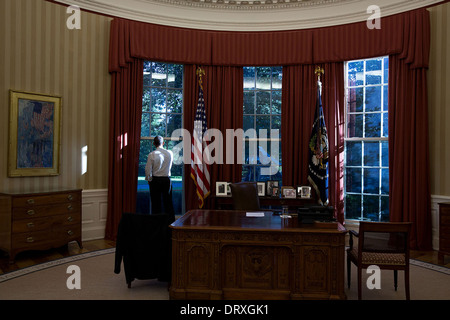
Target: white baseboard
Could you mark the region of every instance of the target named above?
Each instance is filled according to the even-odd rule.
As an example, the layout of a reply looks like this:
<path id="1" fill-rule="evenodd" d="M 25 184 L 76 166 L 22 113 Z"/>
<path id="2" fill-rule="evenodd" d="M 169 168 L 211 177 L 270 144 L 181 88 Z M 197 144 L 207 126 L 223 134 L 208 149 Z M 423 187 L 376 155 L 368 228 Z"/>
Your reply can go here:
<path id="1" fill-rule="evenodd" d="M 82 190 L 82 241 L 85 241 L 99 239 L 103 239 L 105 235 L 105 231 L 107 214 L 107 205 L 108 189 L 92 189 L 90 190 Z"/>

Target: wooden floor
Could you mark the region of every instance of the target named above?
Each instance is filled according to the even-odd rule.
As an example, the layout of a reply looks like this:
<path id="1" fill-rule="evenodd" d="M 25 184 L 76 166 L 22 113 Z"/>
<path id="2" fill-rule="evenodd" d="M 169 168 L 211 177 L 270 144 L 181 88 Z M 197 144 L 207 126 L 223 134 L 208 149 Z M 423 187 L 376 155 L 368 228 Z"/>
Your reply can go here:
<path id="1" fill-rule="evenodd" d="M 76 242 L 72 242 L 67 245 L 57 249 L 53 249 L 45 251 L 30 251 L 19 253 L 16 257 L 15 262 L 11 264 L 6 253 L 0 251 L 0 274 L 6 273 L 37 264 L 46 262 L 74 255 L 103 249 L 114 248 L 115 246 L 115 242 L 106 240 L 95 240 L 91 241 L 85 241 L 83 244 L 83 248 L 80 249 Z M 437 251 L 411 251 L 411 258 L 430 263 L 445 266 L 450 268 L 450 256 L 445 256 L 444 264 L 439 264 Z"/>

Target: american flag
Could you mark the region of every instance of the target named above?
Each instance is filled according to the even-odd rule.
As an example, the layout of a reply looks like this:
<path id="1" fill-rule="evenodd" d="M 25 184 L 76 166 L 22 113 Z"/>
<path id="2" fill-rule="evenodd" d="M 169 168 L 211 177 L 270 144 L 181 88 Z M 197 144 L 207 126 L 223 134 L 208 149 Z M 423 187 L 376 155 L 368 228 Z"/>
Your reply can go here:
<path id="1" fill-rule="evenodd" d="M 203 207 L 205 198 L 210 194 L 210 177 L 208 160 L 206 163 L 204 158 L 208 159 L 208 154 L 204 151 L 207 145 L 203 138 L 207 128 L 205 108 L 202 85 L 200 79 L 199 90 L 199 95 L 198 102 L 194 124 L 194 130 L 192 140 L 191 163 L 191 175 L 196 185 L 196 190 L 199 202 L 199 208 Z"/>

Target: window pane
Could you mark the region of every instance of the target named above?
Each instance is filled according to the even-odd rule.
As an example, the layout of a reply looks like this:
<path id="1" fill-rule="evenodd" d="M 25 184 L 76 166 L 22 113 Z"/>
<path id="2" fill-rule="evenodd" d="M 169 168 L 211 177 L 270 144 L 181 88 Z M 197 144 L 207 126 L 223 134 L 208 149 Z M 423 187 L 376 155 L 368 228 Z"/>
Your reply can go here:
<path id="1" fill-rule="evenodd" d="M 148 113 L 142 113 L 141 122 L 141 137 L 149 137 L 150 135 L 150 114 Z"/>
<path id="2" fill-rule="evenodd" d="M 362 175 L 361 177 L 362 169 L 360 168 L 346 168 L 346 192 L 359 193 L 363 192 L 362 191 L 361 185 L 362 179 Z"/>
<path id="3" fill-rule="evenodd" d="M 388 86 L 386 85 L 384 86 L 383 87 L 383 111 L 388 111 Z"/>
<path id="4" fill-rule="evenodd" d="M 244 67 L 243 70 L 243 74 L 244 78 L 243 83 L 244 81 L 244 89 L 255 89 L 255 67 Z"/>
<path id="5" fill-rule="evenodd" d="M 243 99 L 244 113 L 245 114 L 254 114 L 255 112 L 255 92 L 253 91 L 244 91 Z"/>
<path id="6" fill-rule="evenodd" d="M 361 195 L 347 194 L 345 200 L 345 204 L 346 218 L 351 219 L 357 219 L 361 218 Z"/>
<path id="7" fill-rule="evenodd" d="M 267 135 L 270 135 L 270 116 L 256 116 L 256 130 L 259 137 L 259 129 L 266 129 L 267 131 Z"/>
<path id="8" fill-rule="evenodd" d="M 366 91 L 365 110 L 366 112 L 381 111 L 381 86 L 376 86 L 374 87 L 366 87 Z"/>
<path id="9" fill-rule="evenodd" d="M 150 86 L 151 84 L 151 62 L 148 61 L 144 61 L 143 76 L 143 85 L 146 86 Z"/>
<path id="10" fill-rule="evenodd" d="M 382 76 L 382 60 L 381 58 L 379 59 L 375 59 L 367 60 L 366 65 L 366 85 L 379 84 L 381 84 Z"/>
<path id="11" fill-rule="evenodd" d="M 363 198 L 363 218 L 367 219 L 371 221 L 379 221 L 379 211 L 380 213 L 379 203 L 380 201 L 379 196 L 370 196 L 364 195 Z"/>
<path id="12" fill-rule="evenodd" d="M 363 115 L 361 114 L 350 114 L 348 115 L 347 126 L 347 136 L 350 137 L 363 137 Z"/>
<path id="13" fill-rule="evenodd" d="M 167 71 L 166 64 L 164 63 L 152 63 L 152 74 L 151 85 L 153 86 L 166 87 L 166 75 Z"/>
<path id="14" fill-rule="evenodd" d="M 348 86 L 356 86 L 363 85 L 364 83 L 364 72 L 363 74 L 364 68 L 364 62 L 362 61 L 355 61 L 357 62 L 352 62 L 348 63 Z"/>
<path id="15" fill-rule="evenodd" d="M 258 91 L 256 94 L 256 114 L 270 114 L 270 92 L 264 91 Z"/>
<path id="16" fill-rule="evenodd" d="M 152 88 L 152 96 L 151 111 L 154 112 L 166 112 L 166 89 L 162 89 Z"/>
<path id="17" fill-rule="evenodd" d="M 282 91 L 280 90 L 275 90 L 273 91 L 272 92 L 272 114 L 281 114 L 282 93 Z"/>
<path id="18" fill-rule="evenodd" d="M 168 87 L 175 88 L 182 88 L 183 84 L 183 67 L 184 66 L 180 65 L 169 64 L 168 66 L 167 64 L 168 74 Z"/>
<path id="19" fill-rule="evenodd" d="M 272 125 L 271 129 L 277 129 L 279 130 L 279 134 L 281 134 L 281 116 L 272 116 Z M 270 135 L 270 133 L 268 130 L 268 135 Z"/>
<path id="20" fill-rule="evenodd" d="M 255 116 L 251 116 L 245 115 L 243 117 L 243 130 L 245 131 L 249 129 L 255 128 L 255 124 L 254 122 Z"/>
<path id="21" fill-rule="evenodd" d="M 282 67 L 280 66 L 278 67 L 272 67 L 272 89 L 281 89 L 282 87 Z"/>
<path id="22" fill-rule="evenodd" d="M 367 166 L 380 166 L 380 147 L 379 142 L 365 142 L 364 145 L 364 165 Z"/>
<path id="23" fill-rule="evenodd" d="M 384 113 L 383 114 L 383 132 L 382 136 L 384 137 L 388 137 L 388 113 L 386 112 Z"/>
<path id="24" fill-rule="evenodd" d="M 167 135 L 168 137 L 172 136 L 172 132 L 177 129 L 181 129 L 182 127 L 182 115 L 180 114 L 167 114 Z"/>
<path id="25" fill-rule="evenodd" d="M 255 178 L 254 170 L 254 166 L 244 165 L 242 167 L 242 181 L 256 181 Z"/>
<path id="26" fill-rule="evenodd" d="M 381 137 L 381 114 L 377 113 L 373 114 L 366 114 L 365 119 L 365 137 Z"/>
<path id="27" fill-rule="evenodd" d="M 159 135 L 160 135 L 165 138 L 165 127 L 166 129 L 165 122 L 166 118 L 165 114 L 162 114 L 154 113 L 152 114 L 151 115 L 151 136 L 153 137 Z"/>
<path id="28" fill-rule="evenodd" d="M 362 142 L 357 142 L 350 141 L 346 142 L 346 162 L 347 166 L 361 166 L 362 164 Z"/>
<path id="29" fill-rule="evenodd" d="M 142 112 L 150 112 L 151 110 L 151 92 L 150 88 L 144 88 L 143 91 Z"/>
<path id="30" fill-rule="evenodd" d="M 352 88 L 348 90 L 348 111 L 351 112 L 362 112 L 363 110 L 363 102 L 364 88 Z"/>
<path id="31" fill-rule="evenodd" d="M 182 91 L 180 90 L 168 90 L 167 95 L 167 112 L 170 113 L 182 113 L 182 104 L 183 100 Z"/>
<path id="32" fill-rule="evenodd" d="M 256 88 L 259 89 L 266 90 L 270 90 L 271 88 L 271 67 L 258 67 L 256 70 L 257 75 L 256 80 Z"/>
<path id="33" fill-rule="evenodd" d="M 383 222 L 388 222 L 390 221 L 389 216 L 389 197 L 387 196 L 382 196 L 381 199 L 381 216 L 380 221 Z"/>
<path id="34" fill-rule="evenodd" d="M 389 60 L 386 56 L 383 60 L 384 62 L 384 79 L 383 83 L 386 84 L 388 83 L 389 75 Z"/>
<path id="35" fill-rule="evenodd" d="M 364 193 L 379 194 L 380 173 L 380 169 L 371 169 L 365 168 L 364 171 Z"/>
<path id="36" fill-rule="evenodd" d="M 389 165 L 389 146 L 388 141 L 383 141 L 381 142 L 382 148 L 382 157 L 381 159 L 383 168 L 384 167 L 388 167 Z"/>
<path id="37" fill-rule="evenodd" d="M 381 180 L 381 194 L 389 195 L 389 169 L 382 169 L 381 172 L 382 173 Z"/>

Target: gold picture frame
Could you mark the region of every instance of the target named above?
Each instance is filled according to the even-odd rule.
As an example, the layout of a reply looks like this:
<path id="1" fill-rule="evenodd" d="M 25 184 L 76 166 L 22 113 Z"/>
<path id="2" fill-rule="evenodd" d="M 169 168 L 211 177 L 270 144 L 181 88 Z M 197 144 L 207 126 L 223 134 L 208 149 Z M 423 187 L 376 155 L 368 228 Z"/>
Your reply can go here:
<path id="1" fill-rule="evenodd" d="M 10 90 L 9 140 L 8 169 L 8 177 L 15 177 L 44 176 L 55 176 L 60 174 L 59 169 L 60 143 L 61 107 L 61 97 L 57 96 L 27 92 Z"/>

